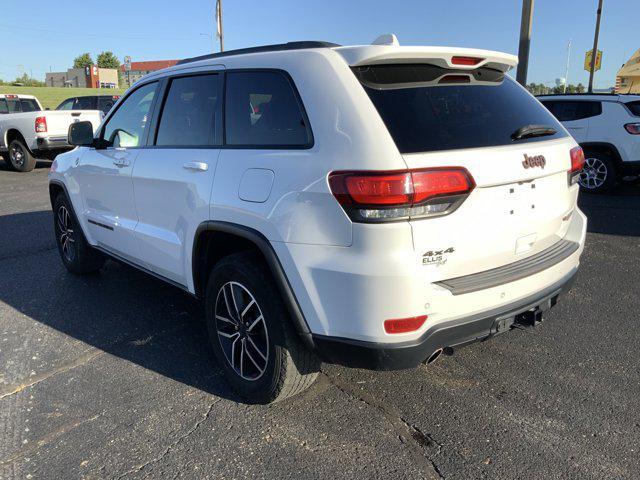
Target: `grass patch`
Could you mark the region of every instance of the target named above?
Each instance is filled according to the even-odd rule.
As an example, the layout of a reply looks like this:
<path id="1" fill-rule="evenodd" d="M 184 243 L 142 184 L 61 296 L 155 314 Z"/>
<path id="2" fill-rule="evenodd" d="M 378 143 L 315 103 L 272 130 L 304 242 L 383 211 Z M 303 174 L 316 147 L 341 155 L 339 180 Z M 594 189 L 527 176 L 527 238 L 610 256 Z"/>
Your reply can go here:
<path id="1" fill-rule="evenodd" d="M 78 96 L 99 95 L 121 95 L 126 89 L 103 89 L 81 88 L 45 87 L 26 87 L 6 86 L 0 86 L 0 94 L 15 94 L 32 95 L 36 96 L 44 108 L 54 109 L 64 100 L 70 97 Z"/>

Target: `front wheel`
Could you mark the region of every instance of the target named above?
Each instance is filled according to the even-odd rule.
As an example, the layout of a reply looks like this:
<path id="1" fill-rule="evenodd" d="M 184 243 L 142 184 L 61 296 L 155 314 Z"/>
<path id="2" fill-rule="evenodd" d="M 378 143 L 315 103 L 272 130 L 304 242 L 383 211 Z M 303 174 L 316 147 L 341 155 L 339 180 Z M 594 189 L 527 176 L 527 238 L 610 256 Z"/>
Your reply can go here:
<path id="1" fill-rule="evenodd" d="M 206 311 L 207 325 L 213 350 L 233 389 L 250 403 L 270 403 L 288 398 L 308 388 L 315 380 L 320 368 L 320 363 L 315 354 L 303 346 L 293 328 L 284 304 L 267 267 L 258 255 L 250 253 L 232 254 L 220 261 L 211 272 L 206 294 Z"/>
<path id="2" fill-rule="evenodd" d="M 604 153 L 585 151 L 585 164 L 579 176 L 578 182 L 583 190 L 590 193 L 606 193 L 611 191 L 615 185 L 617 180 L 617 175 L 614 163 L 612 159 Z"/>
<path id="3" fill-rule="evenodd" d="M 58 250 L 63 263 L 69 272 L 76 274 L 84 274 L 98 271 L 104 263 L 105 259 L 103 255 L 91 247 L 86 240 L 73 212 L 70 203 L 64 194 L 60 193 L 56 198 L 54 205 L 54 228 Z"/>
<path id="4" fill-rule="evenodd" d="M 20 139 L 15 139 L 10 142 L 8 156 L 9 158 L 8 165 L 13 169 L 20 172 L 30 172 L 35 168 L 36 160 L 28 149 Z"/>

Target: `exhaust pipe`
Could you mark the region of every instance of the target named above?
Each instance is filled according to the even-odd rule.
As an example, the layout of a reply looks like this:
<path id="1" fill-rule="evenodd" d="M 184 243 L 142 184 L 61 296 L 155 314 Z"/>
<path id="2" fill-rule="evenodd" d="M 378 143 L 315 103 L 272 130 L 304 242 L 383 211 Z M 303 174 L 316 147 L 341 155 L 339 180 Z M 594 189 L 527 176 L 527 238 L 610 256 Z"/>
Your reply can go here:
<path id="1" fill-rule="evenodd" d="M 428 358 L 425 363 L 427 364 L 427 365 L 432 363 L 438 359 L 443 352 L 443 348 L 439 348 L 433 352 Z"/>

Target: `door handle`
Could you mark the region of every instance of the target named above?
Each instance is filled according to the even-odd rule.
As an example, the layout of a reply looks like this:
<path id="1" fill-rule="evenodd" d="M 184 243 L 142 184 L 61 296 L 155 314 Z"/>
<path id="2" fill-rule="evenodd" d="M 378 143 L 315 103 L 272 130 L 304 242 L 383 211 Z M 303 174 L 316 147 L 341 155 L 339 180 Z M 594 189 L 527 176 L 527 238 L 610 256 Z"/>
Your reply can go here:
<path id="1" fill-rule="evenodd" d="M 204 162 L 188 162 L 183 164 L 183 168 L 190 170 L 201 171 L 207 171 L 208 169 L 208 164 Z"/>
<path id="2" fill-rule="evenodd" d="M 118 167 L 122 167 L 129 166 L 130 164 L 129 160 L 123 158 L 121 159 L 115 159 L 113 160 L 113 164 Z"/>

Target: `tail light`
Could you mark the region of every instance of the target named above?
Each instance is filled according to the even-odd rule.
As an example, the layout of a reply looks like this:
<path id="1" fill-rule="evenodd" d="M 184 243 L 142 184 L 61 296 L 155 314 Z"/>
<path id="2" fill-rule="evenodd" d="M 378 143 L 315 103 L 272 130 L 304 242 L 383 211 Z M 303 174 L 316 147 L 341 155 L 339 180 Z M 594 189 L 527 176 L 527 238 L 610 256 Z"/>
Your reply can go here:
<path id="1" fill-rule="evenodd" d="M 478 64 L 485 59 L 481 58 L 465 56 L 453 56 L 450 62 L 454 65 L 458 65 L 473 66 Z"/>
<path id="2" fill-rule="evenodd" d="M 625 124 L 624 126 L 628 133 L 635 135 L 640 135 L 640 123 L 628 123 L 630 124 Z"/>
<path id="3" fill-rule="evenodd" d="M 576 183 L 585 163 L 585 158 L 583 150 L 581 147 L 578 146 L 571 149 L 570 153 L 571 163 L 571 168 L 568 173 L 569 173 L 569 185 L 572 185 Z"/>
<path id="4" fill-rule="evenodd" d="M 426 314 L 422 316 L 412 317 L 408 318 L 396 319 L 384 320 L 384 328 L 386 333 L 391 334 L 406 333 L 415 331 L 419 329 L 424 324 L 428 317 Z"/>
<path id="5" fill-rule="evenodd" d="M 35 132 L 38 133 L 43 133 L 47 132 L 47 126 L 46 117 L 42 116 L 38 117 L 36 117 L 35 122 Z"/>
<path id="6" fill-rule="evenodd" d="M 466 169 L 460 167 L 440 168 L 400 171 L 368 171 L 332 172 L 329 176 L 329 183 L 332 193 L 352 220 L 356 222 L 376 223 L 446 215 L 454 211 L 466 198 L 476 185 Z"/>

